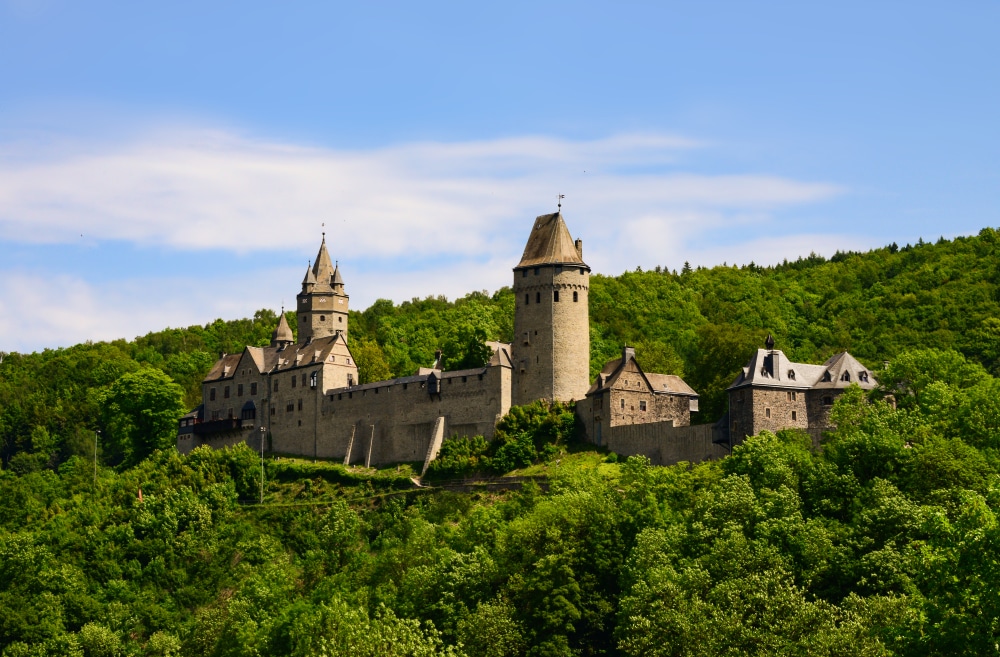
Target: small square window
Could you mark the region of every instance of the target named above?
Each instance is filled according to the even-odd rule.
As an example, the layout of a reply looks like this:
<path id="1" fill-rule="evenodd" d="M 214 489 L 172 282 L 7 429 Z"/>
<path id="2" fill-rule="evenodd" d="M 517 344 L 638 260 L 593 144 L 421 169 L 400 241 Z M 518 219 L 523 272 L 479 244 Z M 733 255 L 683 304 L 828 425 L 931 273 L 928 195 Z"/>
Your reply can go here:
<path id="1" fill-rule="evenodd" d="M 643 400 L 640 400 L 639 405 L 640 412 L 641 411 L 646 411 L 647 409 L 647 402 Z"/>

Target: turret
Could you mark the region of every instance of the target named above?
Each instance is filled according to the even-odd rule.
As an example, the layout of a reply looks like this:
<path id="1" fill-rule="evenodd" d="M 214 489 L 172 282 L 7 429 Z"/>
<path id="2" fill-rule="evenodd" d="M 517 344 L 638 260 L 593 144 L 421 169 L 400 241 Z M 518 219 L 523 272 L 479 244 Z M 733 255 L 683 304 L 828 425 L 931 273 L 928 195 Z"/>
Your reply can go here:
<path id="1" fill-rule="evenodd" d="M 326 247 L 325 232 L 314 264 L 307 272 L 302 284 L 302 291 L 297 297 L 297 308 L 300 342 L 331 336 L 340 331 L 347 339 L 349 298 L 344 289 L 344 282 L 338 267 L 333 265 Z"/>
<path id="2" fill-rule="evenodd" d="M 287 322 L 284 312 L 284 308 L 282 308 L 278 323 L 272 334 L 271 343 L 271 347 L 284 347 L 294 343 L 294 337 L 291 329 Z"/>
<path id="3" fill-rule="evenodd" d="M 589 266 L 582 260 L 582 241 L 573 241 L 561 213 L 537 216 L 520 262 L 514 269 L 515 308 L 513 353 L 514 359 L 513 386 L 513 403 L 519 405 L 542 399 L 566 401 L 583 399 L 589 386 Z"/>

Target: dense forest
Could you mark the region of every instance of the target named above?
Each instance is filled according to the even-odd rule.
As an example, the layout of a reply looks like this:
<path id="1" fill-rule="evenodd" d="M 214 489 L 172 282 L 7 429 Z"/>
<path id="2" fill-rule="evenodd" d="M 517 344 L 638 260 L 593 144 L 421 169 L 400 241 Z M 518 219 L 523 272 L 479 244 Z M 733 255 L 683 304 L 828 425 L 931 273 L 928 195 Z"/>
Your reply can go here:
<path id="1" fill-rule="evenodd" d="M 285 460 L 267 461 L 262 495 L 259 456 L 245 446 L 219 451 L 201 448 L 184 457 L 173 450 L 157 451 L 131 468 L 110 469 L 74 455 L 56 469 L 0 473 L 0 646 L 3 656 L 367 656 L 773 655 L 997 655 L 1000 638 L 1000 459 L 1000 381 L 953 350 L 903 351 L 882 374 L 885 388 L 868 398 L 856 386 L 838 400 L 832 413 L 837 429 L 815 453 L 807 436 L 791 431 L 752 437 L 722 461 L 657 468 L 638 456 L 623 460 L 574 446 L 564 410 L 537 408 L 505 420 L 503 444 L 528 437 L 545 457 L 521 473 L 547 476 L 547 491 L 532 482 L 515 491 L 451 492 L 441 486 L 413 487 L 407 465 L 378 472 Z M 478 468 L 457 439 L 450 440 L 448 470 Z M 878 398 L 893 393 L 896 407 Z"/>
<path id="2" fill-rule="evenodd" d="M 1 657 L 165 655 L 496 655 L 1000 655 L 1000 282 L 998 233 L 986 228 L 976 236 L 788 262 L 772 267 L 659 268 L 591 278 L 592 370 L 631 344 L 645 369 L 680 374 L 702 395 L 702 421 L 723 413 L 722 391 L 769 331 L 792 359 L 816 363 L 845 348 L 877 371 L 880 387 L 868 396 L 855 387 L 837 401 L 822 451 L 794 431 L 756 435 L 719 462 L 653 468 L 642 458 L 621 459 L 577 443 L 571 410 L 558 405 L 516 408 L 498 425 L 498 440 L 448 439 L 425 487 L 415 487 L 407 464 L 378 471 L 285 459 L 265 461 L 245 447 L 180 455 L 172 448 L 177 416 L 198 402 L 200 380 L 219 354 L 267 342 L 278 317 L 265 309 L 250 319 L 161 331 L 138 338 L 27 354 L 4 354 L 0 366 L 0 653 Z M 511 339 L 514 298 L 506 289 L 455 300 L 380 301 L 351 317 L 351 347 L 367 380 L 410 373 L 443 348 L 451 369 L 483 362 L 482 339 Z M 519 489 L 454 493 L 448 485 L 457 476 L 535 475 Z"/>

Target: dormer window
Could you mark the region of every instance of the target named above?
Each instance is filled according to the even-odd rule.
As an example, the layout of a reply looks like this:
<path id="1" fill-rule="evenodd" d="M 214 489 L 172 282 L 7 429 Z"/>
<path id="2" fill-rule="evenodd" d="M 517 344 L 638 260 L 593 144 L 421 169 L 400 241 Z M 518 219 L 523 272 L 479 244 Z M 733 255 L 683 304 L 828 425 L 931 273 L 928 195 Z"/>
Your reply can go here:
<path id="1" fill-rule="evenodd" d="M 826 371 L 823 376 L 822 379 L 823 382 L 831 382 L 832 380 L 832 376 L 830 372 Z"/>
<path id="2" fill-rule="evenodd" d="M 851 377 L 849 372 L 847 371 L 846 370 L 840 378 L 840 380 L 845 382 L 849 382 L 851 381 Z"/>
<path id="3" fill-rule="evenodd" d="M 858 377 L 859 381 L 864 382 L 868 382 L 869 380 L 868 372 L 863 370 L 858 373 Z"/>
<path id="4" fill-rule="evenodd" d="M 789 370 L 787 374 L 788 379 L 791 380 L 795 380 L 796 376 L 795 371 L 793 370 Z"/>

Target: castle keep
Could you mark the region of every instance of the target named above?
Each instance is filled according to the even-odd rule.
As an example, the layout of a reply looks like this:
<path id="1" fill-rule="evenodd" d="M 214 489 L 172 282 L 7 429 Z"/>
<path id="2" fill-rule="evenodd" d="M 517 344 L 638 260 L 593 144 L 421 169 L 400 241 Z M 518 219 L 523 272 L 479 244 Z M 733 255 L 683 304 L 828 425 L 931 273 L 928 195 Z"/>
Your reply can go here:
<path id="1" fill-rule="evenodd" d="M 282 311 L 268 347 L 246 347 L 241 354 L 222 355 L 202 382 L 202 404 L 180 420 L 176 447 L 185 454 L 199 445 L 221 447 L 241 442 L 276 453 L 339 460 L 346 464 L 375 465 L 434 460 L 445 437 L 481 435 L 492 440 L 496 424 L 512 406 L 540 400 L 574 402 L 587 440 L 625 456 L 642 453 L 656 465 L 719 458 L 750 434 L 793 427 L 819 432 L 829 425 L 828 411 L 834 397 L 853 382 L 870 389 L 875 383 L 871 373 L 845 351 L 819 366 L 789 362 L 771 341 L 753 357 L 729 390 L 730 411 L 715 425 L 690 425 L 691 413 L 698 411 L 698 395 L 680 377 L 643 371 L 633 349 L 625 347 L 621 357 L 608 362 L 591 385 L 589 378 L 589 267 L 583 259 L 582 240 L 573 240 L 560 212 L 536 217 L 520 261 L 512 270 L 515 307 L 513 343 L 488 343 L 493 353 L 485 367 L 446 372 L 438 362 L 407 377 L 361 384 L 348 339 L 349 299 L 339 266 L 331 261 L 324 236 L 315 260 L 307 269 L 296 301 L 297 341 Z"/>

